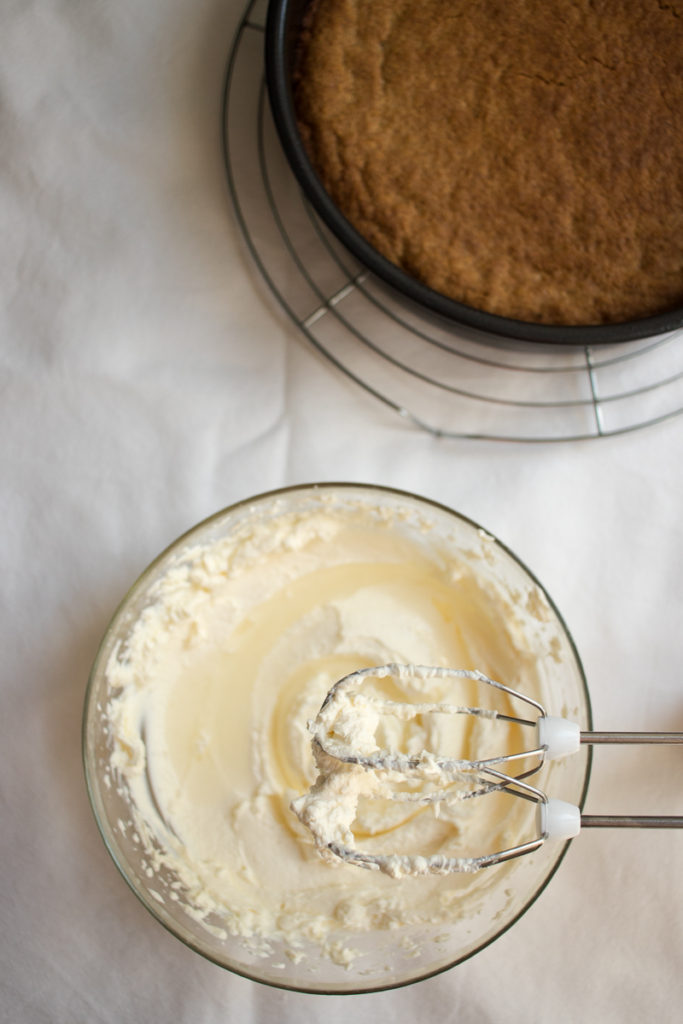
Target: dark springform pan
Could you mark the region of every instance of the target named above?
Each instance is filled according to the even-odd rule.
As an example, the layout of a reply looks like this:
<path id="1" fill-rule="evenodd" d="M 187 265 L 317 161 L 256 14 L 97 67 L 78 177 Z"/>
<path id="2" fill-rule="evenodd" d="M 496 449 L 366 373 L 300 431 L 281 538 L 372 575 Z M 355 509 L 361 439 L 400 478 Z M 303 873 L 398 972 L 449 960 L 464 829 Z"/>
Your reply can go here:
<path id="1" fill-rule="evenodd" d="M 529 323 L 492 314 L 464 305 L 432 290 L 387 260 L 362 237 L 339 211 L 323 187 L 308 158 L 298 131 L 293 101 L 292 78 L 298 36 L 308 0 L 269 0 L 265 44 L 265 62 L 268 93 L 275 124 L 287 159 L 307 198 L 328 228 L 359 261 L 385 283 L 429 312 L 454 324 L 484 332 L 491 340 L 502 339 L 558 345 L 588 346 L 627 342 L 671 331 L 683 325 L 683 308 L 677 308 L 661 314 L 627 322 L 582 326 L 569 326 Z"/>

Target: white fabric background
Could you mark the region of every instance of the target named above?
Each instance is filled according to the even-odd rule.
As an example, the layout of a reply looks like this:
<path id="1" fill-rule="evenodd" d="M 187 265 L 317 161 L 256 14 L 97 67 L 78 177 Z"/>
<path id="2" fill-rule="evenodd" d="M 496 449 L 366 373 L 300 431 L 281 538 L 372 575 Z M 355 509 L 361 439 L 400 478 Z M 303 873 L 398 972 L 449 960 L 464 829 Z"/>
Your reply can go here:
<path id="1" fill-rule="evenodd" d="M 2 439 L 1 753 L 0 1020 L 10 1022 L 347 1022 L 490 1022 L 679 1020 L 683 1003 L 683 833 L 586 833 L 578 838 L 543 897 L 513 929 L 476 958 L 429 982 L 382 995 L 327 998 L 276 991 L 242 980 L 203 960 L 163 930 L 129 892 L 103 847 L 87 802 L 80 760 L 80 715 L 88 670 L 107 621 L 126 588 L 155 555 L 185 528 L 236 499 L 287 483 L 332 479 L 375 482 L 410 489 L 448 504 L 485 525 L 530 565 L 557 602 L 574 635 L 591 685 L 596 725 L 608 728 L 682 729 L 683 418 L 611 441 L 535 446 L 437 441 L 410 429 L 359 391 L 310 350 L 267 297 L 241 245 L 225 186 L 217 132 L 223 70 L 242 0 L 118 0 L 5 0 L 0 11 L 0 201 L 2 293 L 0 428 Z M 587 810 L 683 812 L 680 750 L 646 754 L 597 751 Z"/>

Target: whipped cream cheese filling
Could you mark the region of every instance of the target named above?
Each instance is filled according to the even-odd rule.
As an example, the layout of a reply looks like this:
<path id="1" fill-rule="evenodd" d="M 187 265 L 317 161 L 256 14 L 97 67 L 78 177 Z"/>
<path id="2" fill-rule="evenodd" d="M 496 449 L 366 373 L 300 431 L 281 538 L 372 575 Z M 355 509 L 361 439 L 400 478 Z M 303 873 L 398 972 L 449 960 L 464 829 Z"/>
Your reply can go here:
<path id="1" fill-rule="evenodd" d="M 310 790 L 318 776 L 308 729 L 333 683 L 355 669 L 392 662 L 476 668 L 542 699 L 546 664 L 558 657 L 550 610 L 540 589 L 510 593 L 477 569 L 486 566 L 489 537 L 479 534 L 479 550 L 460 555 L 424 513 L 403 512 L 359 499 L 338 504 L 322 498 L 306 510 L 244 518 L 220 537 L 181 550 L 151 589 L 148 603 L 105 667 L 110 694 L 104 709 L 111 748 L 109 783 L 124 792 L 131 816 L 119 828 L 134 832 L 144 853 L 148 877 L 159 880 L 159 900 L 179 900 L 187 914 L 217 935 L 239 936 L 250 950 L 280 951 L 291 959 L 324 955 L 341 964 L 353 963 L 355 937 L 423 924 L 436 926 L 473 913 L 489 886 L 506 886 L 506 866 L 471 876 L 396 878 L 324 858 L 290 806 Z M 533 813 L 522 801 L 496 796 L 464 801 L 439 815 L 418 813 L 412 807 L 369 795 L 356 806 L 354 821 L 341 823 L 377 851 L 476 854 L 520 841 Z M 432 725 L 418 719 L 385 725 L 382 746 L 421 750 L 445 742 L 468 758 L 515 742 L 514 729 L 485 717 L 448 723 L 447 732 L 435 738 Z"/>

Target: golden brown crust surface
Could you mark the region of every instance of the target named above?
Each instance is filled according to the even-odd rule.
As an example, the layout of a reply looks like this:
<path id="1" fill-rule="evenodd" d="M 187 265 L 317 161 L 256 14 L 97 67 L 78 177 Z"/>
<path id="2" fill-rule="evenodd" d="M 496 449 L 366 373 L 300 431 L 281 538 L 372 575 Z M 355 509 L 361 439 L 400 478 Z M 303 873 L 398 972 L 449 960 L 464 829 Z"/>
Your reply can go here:
<path id="1" fill-rule="evenodd" d="M 390 260 L 437 291 L 476 308 L 526 321 L 569 324 L 616 322 L 653 314 L 683 303 L 683 1 L 646 0 L 315 0 L 304 36 L 295 89 L 299 127 L 311 160 L 331 196 L 356 229 Z"/>

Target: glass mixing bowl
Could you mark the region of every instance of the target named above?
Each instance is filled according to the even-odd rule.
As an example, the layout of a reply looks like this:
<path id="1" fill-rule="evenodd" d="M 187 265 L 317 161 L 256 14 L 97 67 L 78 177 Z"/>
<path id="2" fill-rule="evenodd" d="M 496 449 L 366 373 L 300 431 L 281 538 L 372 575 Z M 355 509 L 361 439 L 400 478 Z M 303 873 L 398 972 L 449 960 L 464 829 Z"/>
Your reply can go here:
<path id="1" fill-rule="evenodd" d="M 350 940 L 356 955 L 351 959 L 326 957 L 313 941 L 295 956 L 278 943 L 252 943 L 231 932 L 219 909 L 197 914 L 197 893 L 192 896 L 170 862 L 141 838 L 141 829 L 135 825 L 132 790 L 121 771 L 121 752 L 112 738 L 111 709 L 120 687 L 109 669 L 135 641 L 136 627 L 159 604 L 160 584 L 192 573 L 214 546 L 257 527 L 263 535 L 282 536 L 283 516 L 303 521 L 318 514 L 343 515 L 352 508 L 412 543 L 437 551 L 441 564 L 459 564 L 475 575 L 482 590 L 501 594 L 508 624 L 500 630 L 500 641 L 505 645 L 508 626 L 539 666 L 543 702 L 549 714 L 565 714 L 587 729 L 591 726 L 589 695 L 577 652 L 558 611 L 528 569 L 503 545 L 475 523 L 445 507 L 412 494 L 374 486 L 328 483 L 287 488 L 240 502 L 197 525 L 163 552 L 138 579 L 119 607 L 103 639 L 90 676 L 85 701 L 83 728 L 83 756 L 89 797 L 103 839 L 124 880 L 156 919 L 189 947 L 219 965 L 255 981 L 304 992 L 340 994 L 376 991 L 416 982 L 466 960 L 508 929 L 532 904 L 557 869 L 568 844 L 546 844 L 537 852 L 463 878 L 450 876 L 447 885 L 464 885 L 462 905 L 452 898 L 452 920 L 381 925 L 365 934 L 353 934 L 353 923 L 339 926 L 345 942 Z M 590 754 L 587 750 L 544 768 L 543 785 L 552 795 L 582 806 L 588 785 Z M 251 682 L 243 677 L 225 679 L 225 686 L 236 691 Z M 241 571 L 237 561 L 221 569 L 228 575 Z M 323 543 L 336 544 L 333 531 Z M 362 870 L 345 866 L 343 870 L 366 874 Z"/>

